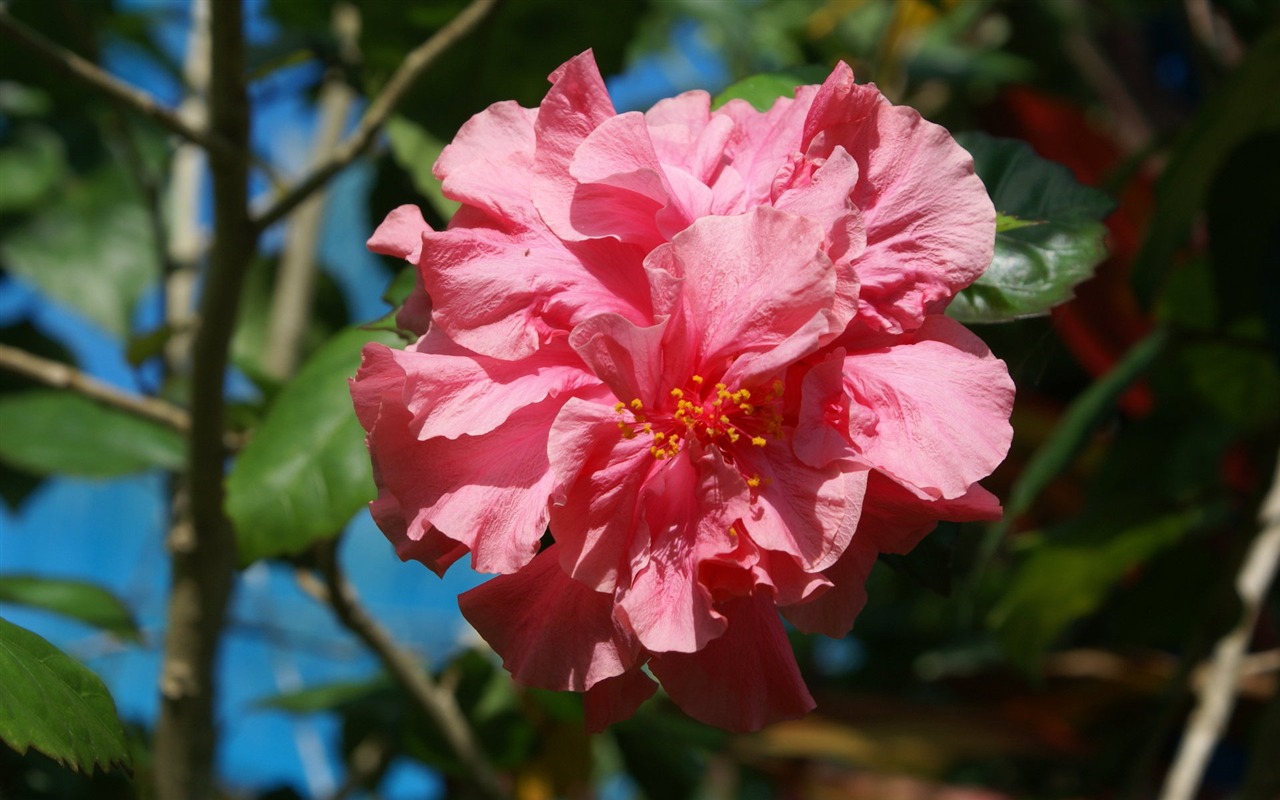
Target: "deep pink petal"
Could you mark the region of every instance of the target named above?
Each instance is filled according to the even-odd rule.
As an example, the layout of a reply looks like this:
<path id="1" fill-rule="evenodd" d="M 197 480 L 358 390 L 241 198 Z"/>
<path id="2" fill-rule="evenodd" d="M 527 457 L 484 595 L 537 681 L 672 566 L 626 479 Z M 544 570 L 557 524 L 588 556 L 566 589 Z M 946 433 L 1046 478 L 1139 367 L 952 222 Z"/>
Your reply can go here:
<path id="1" fill-rule="evenodd" d="M 639 327 L 617 314 L 602 314 L 585 320 L 575 327 L 568 341 L 589 368 L 626 404 L 637 398 L 645 408 L 653 408 L 663 392 L 665 359 L 663 344 L 668 321 L 648 327 Z"/>
<path id="2" fill-rule="evenodd" d="M 657 462 L 649 451 L 650 442 L 642 437 L 627 439 L 621 435 L 616 423 L 623 418 L 608 405 L 574 398 L 565 405 L 554 422 L 548 444 L 550 464 L 556 478 L 550 519 L 563 569 L 584 584 L 601 591 L 613 591 L 618 584 L 619 570 L 629 570 L 634 533 L 637 527 L 639 492 Z"/>
<path id="3" fill-rule="evenodd" d="M 864 521 L 848 546 L 837 561 L 822 573 L 833 586 L 809 601 L 780 608 L 783 616 L 800 630 L 809 633 L 819 633 L 834 638 L 842 638 L 850 631 L 857 616 L 865 606 L 868 599 L 865 584 L 879 554 L 873 536 L 867 534 L 876 524 L 870 519 Z"/>
<path id="4" fill-rule="evenodd" d="M 932 499 L 956 498 L 968 491 L 970 485 L 990 474 L 1006 455 L 1012 434 L 1009 418 L 1015 389 L 1003 362 L 993 356 L 982 341 L 958 323 L 944 316 L 930 317 L 914 336 L 897 345 L 861 352 L 850 352 L 845 359 L 845 380 L 854 404 L 875 414 L 874 432 L 851 430 L 852 441 L 866 463 L 910 487 L 921 497 Z"/>
<path id="5" fill-rule="evenodd" d="M 438 329 L 433 329 L 410 349 L 391 352 L 406 376 L 403 402 L 414 415 L 413 432 L 420 440 L 435 437 L 455 438 L 463 434 L 478 435 L 491 431 L 518 410 L 549 397 L 553 398 L 598 384 L 598 380 L 582 367 L 581 361 L 563 338 L 551 342 L 530 356 L 516 361 L 497 359 L 471 352 L 451 341 Z"/>
<path id="6" fill-rule="evenodd" d="M 484 435 L 421 441 L 412 433 L 413 415 L 402 403 L 404 373 L 384 349 L 366 348 L 365 361 L 351 386 L 359 417 L 369 433 L 367 438 L 380 497 L 390 496 L 395 502 L 382 501 L 383 529 L 401 551 L 410 552 L 415 548 L 404 539 L 419 543 L 434 529 L 471 549 L 473 568 L 483 572 L 514 572 L 528 562 L 536 552 L 549 517 L 548 503 L 553 480 L 546 454 L 548 431 L 565 398 L 545 400 L 513 412 L 504 423 Z M 398 507 L 402 515 L 398 521 L 389 517 Z"/>
<path id="7" fill-rule="evenodd" d="M 464 123 L 450 144 L 444 148 L 433 169 L 435 176 L 442 180 L 442 190 L 447 197 L 483 209 L 498 219 L 519 220 L 526 225 L 538 219 L 533 205 L 530 190 L 534 180 L 533 170 L 536 110 L 523 108 L 513 101 L 504 101 L 493 105 Z"/>
<path id="8" fill-rule="evenodd" d="M 619 587 L 617 613 L 650 652 L 693 652 L 722 633 L 726 623 L 714 607 L 710 591 L 696 580 L 697 566 L 703 560 L 731 551 L 735 546 L 730 528 L 746 511 L 747 486 L 736 468 L 726 464 L 718 450 L 701 447 L 696 441 L 652 472 L 639 498 L 643 523 L 639 532 L 649 543 L 647 558 L 634 569 L 630 587 Z"/>
<path id="9" fill-rule="evenodd" d="M 721 609 L 728 622 L 726 632 L 695 653 L 663 653 L 653 657 L 649 665 L 673 701 L 687 714 L 697 720 L 736 732 L 756 731 L 771 723 L 801 717 L 816 707 L 801 676 L 780 620 L 767 593 L 758 591 L 754 596 L 740 598 L 725 604 Z"/>
<path id="10" fill-rule="evenodd" d="M 584 707 L 586 728 L 589 733 L 599 733 L 612 724 L 630 718 L 643 703 L 655 693 L 658 685 L 638 668 L 595 684 L 584 694 Z"/>
<path id="11" fill-rule="evenodd" d="M 500 576 L 458 596 L 462 614 L 503 659 L 503 665 L 521 684 L 552 690 L 584 691 L 609 678 L 621 675 L 633 665 L 639 651 L 634 638 L 612 621 L 612 598 L 568 577 L 560 568 L 554 546 L 537 555 L 527 566 L 513 574 Z"/>
<path id="12" fill-rule="evenodd" d="M 867 480 L 867 471 L 848 460 L 833 461 L 822 467 L 814 467 L 797 460 L 786 440 L 770 439 L 765 447 L 749 449 L 750 461 L 744 462 L 744 468 L 753 470 L 763 480 L 750 516 L 744 520 L 753 539 L 763 548 L 791 555 L 808 571 L 819 571 L 834 562 L 850 541 L 857 524 Z"/>

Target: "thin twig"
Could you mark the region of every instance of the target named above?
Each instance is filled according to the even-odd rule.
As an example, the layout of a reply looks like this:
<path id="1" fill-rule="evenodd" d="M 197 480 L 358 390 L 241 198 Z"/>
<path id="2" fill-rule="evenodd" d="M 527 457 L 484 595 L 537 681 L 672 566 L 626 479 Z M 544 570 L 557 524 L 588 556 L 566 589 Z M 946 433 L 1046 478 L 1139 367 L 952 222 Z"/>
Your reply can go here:
<path id="1" fill-rule="evenodd" d="M 162 424 L 181 433 L 187 433 L 191 427 L 190 417 L 185 410 L 161 399 L 130 393 L 98 380 L 66 364 L 34 355 L 18 348 L 0 344 L 0 368 L 32 379 L 52 388 L 72 391 L 104 405 L 124 411 L 138 417 Z"/>
<path id="2" fill-rule="evenodd" d="M 344 576 L 338 559 L 336 542 L 328 540 L 315 548 L 319 568 L 323 578 L 323 586 L 318 586 L 307 572 L 298 573 L 302 587 L 328 604 L 341 624 L 363 641 L 376 656 L 391 676 L 427 716 L 434 721 L 479 791 L 490 800 L 501 800 L 508 796 L 498 783 L 495 771 L 476 742 L 474 733 L 452 694 L 437 684 L 426 669 L 409 653 L 402 649 L 390 634 L 363 609 L 354 590 Z"/>
<path id="3" fill-rule="evenodd" d="M 1160 795 L 1161 800 L 1192 800 L 1200 786 L 1205 769 L 1233 709 L 1248 645 L 1280 560 L 1280 463 L 1273 484 L 1263 502 L 1259 516 L 1262 530 L 1252 542 L 1236 577 L 1235 585 L 1242 605 L 1239 621 L 1215 646 L 1195 710 L 1191 714 L 1179 750 Z"/>
<path id="4" fill-rule="evenodd" d="M 421 45 L 407 55 L 380 93 L 369 105 L 355 131 L 338 146 L 327 161 L 314 167 L 311 172 L 274 201 L 266 210 L 254 217 L 253 222 L 259 231 L 269 226 L 286 215 L 367 149 L 396 106 L 415 82 L 444 52 L 469 33 L 490 13 L 501 0 L 473 0 L 468 6 Z"/>
<path id="5" fill-rule="evenodd" d="M 223 480 L 227 453 L 221 436 L 225 416 L 224 383 L 231 337 L 236 321 L 245 276 L 257 243 L 247 212 L 250 108 L 246 88 L 242 3 L 238 0 L 210 2 L 211 77 L 209 107 L 211 129 L 233 146 L 210 153 L 214 213 L 212 249 L 200 299 L 200 323 L 192 346 L 191 422 L 185 485 L 191 528 L 185 537 L 171 536 L 172 580 L 168 606 L 168 624 L 160 679 L 161 707 L 155 735 L 155 793 L 160 800 L 207 800 L 215 795 L 214 753 L 216 745 L 214 668 L 236 565 L 236 541 L 224 508 Z"/>
<path id="6" fill-rule="evenodd" d="M 114 101 L 156 122 L 170 131 L 211 151 L 226 151 L 231 145 L 216 133 L 189 125 L 176 113 L 142 90 L 118 79 L 96 65 L 51 41 L 13 17 L 4 7 L 0 4 L 0 34 L 23 47 L 63 73 L 97 91 Z"/>

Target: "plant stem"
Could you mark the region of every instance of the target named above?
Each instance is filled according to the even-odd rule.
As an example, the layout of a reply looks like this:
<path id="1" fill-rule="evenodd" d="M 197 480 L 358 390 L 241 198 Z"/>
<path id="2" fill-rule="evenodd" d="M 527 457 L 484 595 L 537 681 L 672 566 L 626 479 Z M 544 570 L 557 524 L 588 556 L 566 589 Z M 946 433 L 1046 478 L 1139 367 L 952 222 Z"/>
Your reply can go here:
<path id="1" fill-rule="evenodd" d="M 266 228 L 287 214 L 365 151 L 399 102 L 416 81 L 444 52 L 469 33 L 490 13 L 500 0 L 473 0 L 466 8 L 422 44 L 407 55 L 380 93 L 372 100 L 354 132 L 337 147 L 326 161 L 315 166 L 310 173 L 287 190 L 252 221 L 259 231 Z"/>
<path id="2" fill-rule="evenodd" d="M 1161 800 L 1192 800 L 1200 785 L 1209 760 L 1234 707 L 1239 679 L 1250 639 L 1280 561 L 1280 462 L 1272 485 L 1262 504 L 1260 512 L 1261 531 L 1252 542 L 1236 577 L 1235 585 L 1242 607 L 1239 621 L 1215 646 L 1197 704 L 1188 721 L 1177 756 L 1168 774 L 1160 796 Z"/>
<path id="3" fill-rule="evenodd" d="M 316 546 L 317 563 L 324 581 L 324 587 L 316 587 L 305 582 L 304 587 L 328 604 L 341 624 L 358 637 L 377 657 L 389 674 L 427 717 L 433 720 L 481 794 L 491 800 L 502 800 L 508 796 L 499 784 L 495 770 L 484 755 L 465 716 L 451 693 L 438 685 L 424 666 L 397 644 L 393 637 L 364 610 L 353 588 L 343 575 L 338 558 L 336 541 L 325 541 Z"/>
<path id="4" fill-rule="evenodd" d="M 0 35 L 18 44 L 64 74 L 82 83 L 112 100 L 150 119 L 183 138 L 201 145 L 208 151 L 227 151 L 232 145 L 215 130 L 208 131 L 189 125 L 172 110 L 164 106 L 147 93 L 116 78 L 91 62 L 56 44 L 14 18 L 0 4 Z"/>
<path id="5" fill-rule="evenodd" d="M 215 202 L 211 258 L 200 301 L 200 324 L 193 343 L 191 426 L 185 486 L 191 522 L 188 536 L 183 525 L 176 526 L 170 541 L 173 569 L 164 657 L 160 681 L 161 709 L 155 737 L 156 791 L 159 800 L 208 800 L 215 792 L 214 665 L 236 563 L 235 538 L 223 508 L 223 478 L 226 453 L 221 435 L 224 419 L 224 375 L 244 277 L 255 247 L 256 233 L 247 215 L 249 106 L 246 92 L 242 9 L 240 0 L 219 0 L 210 4 L 211 77 L 209 107 L 212 132 L 232 146 L 209 152 Z"/>

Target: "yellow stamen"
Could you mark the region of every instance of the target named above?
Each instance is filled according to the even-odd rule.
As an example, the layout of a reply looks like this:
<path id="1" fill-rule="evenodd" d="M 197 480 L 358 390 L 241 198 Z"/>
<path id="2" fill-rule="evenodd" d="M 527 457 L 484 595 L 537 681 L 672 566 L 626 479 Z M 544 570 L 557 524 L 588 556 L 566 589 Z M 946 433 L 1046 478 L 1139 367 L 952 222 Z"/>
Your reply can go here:
<path id="1" fill-rule="evenodd" d="M 630 402 L 630 406 L 632 409 L 639 410 L 643 409 L 643 405 L 642 401 L 638 397 Z"/>
<path id="2" fill-rule="evenodd" d="M 760 447 L 764 447 L 767 443 L 765 438 L 757 436 L 751 438 L 752 445 Z"/>

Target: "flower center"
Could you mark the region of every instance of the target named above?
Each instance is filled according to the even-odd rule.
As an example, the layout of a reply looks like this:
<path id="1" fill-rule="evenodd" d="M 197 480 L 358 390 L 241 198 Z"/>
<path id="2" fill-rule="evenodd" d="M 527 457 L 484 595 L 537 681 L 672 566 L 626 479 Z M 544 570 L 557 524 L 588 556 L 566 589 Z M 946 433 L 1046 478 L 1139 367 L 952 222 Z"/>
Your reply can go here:
<path id="1" fill-rule="evenodd" d="M 693 375 L 685 386 L 672 388 L 666 398 L 658 403 L 657 408 L 647 409 L 640 399 L 616 403 L 615 410 L 620 414 L 630 414 L 631 420 L 621 419 L 617 424 L 624 438 L 630 439 L 642 434 L 653 437 L 649 452 L 660 461 L 675 456 L 691 438 L 716 446 L 733 461 L 731 450 L 738 446 L 765 447 L 770 439 L 781 435 L 782 416 L 778 408 L 783 388 L 783 382 L 777 379 L 766 389 L 729 388 L 724 382 L 708 386 L 701 375 Z M 759 478 L 748 477 L 748 482 L 753 488 L 759 485 Z"/>

